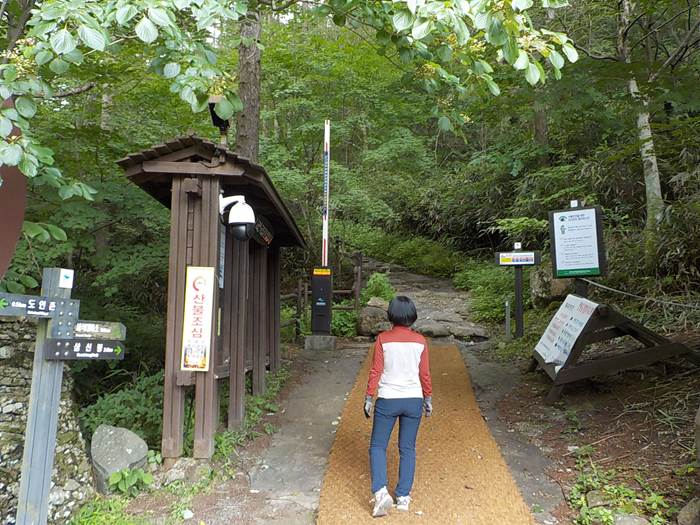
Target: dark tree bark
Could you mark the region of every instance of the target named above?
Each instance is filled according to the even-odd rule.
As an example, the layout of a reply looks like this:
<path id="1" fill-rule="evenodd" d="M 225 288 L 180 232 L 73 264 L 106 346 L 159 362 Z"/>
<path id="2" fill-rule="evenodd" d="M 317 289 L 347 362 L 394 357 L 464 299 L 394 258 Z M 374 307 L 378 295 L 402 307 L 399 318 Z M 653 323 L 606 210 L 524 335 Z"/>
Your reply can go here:
<path id="1" fill-rule="evenodd" d="M 235 151 L 239 155 L 253 161 L 258 161 L 259 142 L 260 96 L 261 69 L 260 64 L 260 50 L 257 45 L 260 38 L 261 26 L 259 13 L 251 12 L 246 19 L 242 22 L 240 31 L 241 41 L 239 48 L 239 64 L 238 68 L 239 90 L 239 95 L 243 104 L 243 110 L 237 115 L 236 128 L 236 142 Z"/>

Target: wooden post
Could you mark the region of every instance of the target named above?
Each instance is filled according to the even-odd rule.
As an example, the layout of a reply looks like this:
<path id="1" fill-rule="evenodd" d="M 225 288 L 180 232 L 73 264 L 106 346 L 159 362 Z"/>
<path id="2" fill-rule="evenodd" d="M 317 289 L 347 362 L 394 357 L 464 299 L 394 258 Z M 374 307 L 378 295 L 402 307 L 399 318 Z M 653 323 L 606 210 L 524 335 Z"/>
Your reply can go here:
<path id="1" fill-rule="evenodd" d="M 51 320 L 40 319 L 37 324 L 37 334 L 32 373 L 32 379 L 20 483 L 16 521 L 17 525 L 39 525 L 46 524 L 48 519 L 48 507 L 56 440 L 63 370 L 64 365 L 63 361 L 44 360 L 44 346 Z M 45 268 L 43 272 L 41 295 L 59 298 L 70 298 L 71 289 L 59 287 L 61 268 Z"/>
<path id="2" fill-rule="evenodd" d="M 220 333 L 219 294 L 215 293 L 213 306 L 210 365 L 208 372 L 195 372 L 195 417 L 193 458 L 210 458 L 214 451 L 214 437 L 218 425 L 219 407 L 218 387 L 215 376 L 216 351 Z M 220 183 L 217 176 L 202 176 L 200 180 L 202 189 L 202 199 L 195 201 L 195 247 L 194 266 L 218 267 L 219 259 L 218 255 L 221 224 L 219 218 L 218 204 Z"/>
<path id="3" fill-rule="evenodd" d="M 270 356 L 270 371 L 275 372 L 279 370 L 281 365 L 280 327 L 281 323 L 280 312 L 280 253 L 278 247 L 274 247 L 269 250 L 268 265 L 268 308 L 269 312 L 267 325 L 268 325 Z"/>
<path id="4" fill-rule="evenodd" d="M 515 280 L 515 338 L 520 338 L 524 336 L 524 316 L 523 293 L 523 266 L 514 266 Z"/>
<path id="5" fill-rule="evenodd" d="M 252 285 L 250 297 L 250 306 L 252 317 L 252 333 L 253 353 L 252 357 L 253 363 L 253 378 L 252 387 L 253 395 L 262 395 L 265 391 L 265 379 L 267 355 L 269 347 L 268 329 L 266 325 L 269 321 L 267 303 L 267 281 L 268 277 L 267 268 L 268 259 L 266 247 L 253 242 L 252 253 Z"/>
<path id="6" fill-rule="evenodd" d="M 354 276 L 355 276 L 353 288 L 354 288 L 354 302 L 355 310 L 359 315 L 360 305 L 360 299 L 362 287 L 362 271 L 363 257 L 361 252 L 356 252 L 354 255 L 355 261 Z"/>
<path id="7" fill-rule="evenodd" d="M 245 416 L 246 336 L 248 309 L 249 263 L 249 248 L 250 242 L 241 242 L 235 240 L 229 235 L 229 247 L 227 251 L 226 276 L 225 288 L 230 297 L 226 305 L 229 310 L 227 311 L 228 329 L 224 333 L 224 337 L 227 342 L 224 347 L 230 351 L 230 372 L 229 379 L 230 393 L 228 419 L 228 430 L 235 430 L 243 427 Z"/>
<path id="8" fill-rule="evenodd" d="M 166 332 L 162 445 L 162 457 L 167 458 L 176 458 L 182 456 L 183 446 L 185 391 L 178 383 L 178 376 L 182 343 L 182 328 L 184 317 L 184 298 L 187 258 L 188 221 L 189 217 L 188 206 L 189 197 L 183 186 L 184 177 L 174 177 L 172 181 L 171 198 L 171 215 L 168 290 L 168 304 L 166 324 Z"/>
<path id="9" fill-rule="evenodd" d="M 295 334 L 295 338 L 299 339 L 301 335 L 301 324 L 303 320 L 303 299 L 302 295 L 303 291 L 302 282 L 302 278 L 299 278 L 297 282 L 297 294 L 296 313 Z"/>

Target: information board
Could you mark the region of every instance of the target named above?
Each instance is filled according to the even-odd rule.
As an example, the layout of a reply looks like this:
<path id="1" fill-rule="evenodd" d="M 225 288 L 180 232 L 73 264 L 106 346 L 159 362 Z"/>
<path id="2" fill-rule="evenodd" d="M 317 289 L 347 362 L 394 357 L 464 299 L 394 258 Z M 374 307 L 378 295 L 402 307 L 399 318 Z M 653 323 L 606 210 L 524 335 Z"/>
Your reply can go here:
<path id="1" fill-rule="evenodd" d="M 553 272 L 555 278 L 564 278 L 586 276 L 599 276 L 604 274 L 606 270 L 605 252 L 602 231 L 602 213 L 600 207 L 589 207 L 550 212 L 550 233 L 552 250 Z"/>
<path id="2" fill-rule="evenodd" d="M 215 287 L 215 269 L 211 267 L 195 267 L 191 266 L 187 268 L 186 280 L 181 366 L 181 371 L 193 371 L 204 372 L 209 371 L 211 347 L 211 334 Z"/>
<path id="3" fill-rule="evenodd" d="M 569 294 L 550 322 L 536 346 L 535 350 L 543 359 L 545 363 L 555 365 L 556 373 L 566 361 L 574 345 L 598 306 L 598 304 L 586 299 Z"/>
<path id="4" fill-rule="evenodd" d="M 530 251 L 515 251 L 513 252 L 497 252 L 496 257 L 496 262 L 501 266 L 528 266 L 535 265 L 540 263 L 540 256 L 538 252 Z"/>

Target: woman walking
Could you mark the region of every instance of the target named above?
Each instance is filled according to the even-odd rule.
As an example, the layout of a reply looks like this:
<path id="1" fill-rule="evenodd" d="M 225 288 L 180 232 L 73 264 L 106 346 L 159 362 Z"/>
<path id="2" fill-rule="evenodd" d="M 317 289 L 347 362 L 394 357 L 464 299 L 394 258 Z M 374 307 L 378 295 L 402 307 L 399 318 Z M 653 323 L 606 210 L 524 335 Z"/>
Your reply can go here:
<path id="1" fill-rule="evenodd" d="M 398 483 L 395 490 L 398 510 L 408 511 L 415 470 L 416 457 L 415 452 L 416 439 L 423 409 L 427 418 L 432 414 L 432 390 L 429 363 L 428 345 L 424 337 L 409 328 L 417 319 L 416 307 L 409 297 L 397 296 L 389 304 L 388 317 L 394 328 L 380 334 L 377 338 L 365 397 L 364 412 L 367 418 L 371 417 L 373 396 L 377 394 L 369 452 L 370 459 L 372 490 L 374 497 L 373 517 L 385 516 L 395 503 L 387 488 L 386 450 L 395 422 L 399 419 L 399 434 L 398 443 L 400 459 Z"/>

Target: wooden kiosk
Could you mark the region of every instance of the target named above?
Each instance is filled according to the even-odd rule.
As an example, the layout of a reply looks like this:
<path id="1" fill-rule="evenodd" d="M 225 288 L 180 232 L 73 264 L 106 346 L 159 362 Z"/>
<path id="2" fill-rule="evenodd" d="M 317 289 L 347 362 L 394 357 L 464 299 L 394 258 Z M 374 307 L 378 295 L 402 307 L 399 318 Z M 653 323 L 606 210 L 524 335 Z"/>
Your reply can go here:
<path id="1" fill-rule="evenodd" d="M 215 143 L 191 135 L 158 145 L 118 161 L 130 180 L 171 210 L 171 218 L 165 365 L 162 452 L 163 458 L 178 458 L 183 451 L 185 390 L 194 385 L 195 399 L 194 458 L 210 458 L 214 450 L 214 435 L 220 422 L 218 385 L 221 380 L 229 380 L 230 394 L 227 422 L 229 430 L 240 427 L 244 419 L 245 373 L 252 370 L 254 395 L 265 392 L 265 373 L 268 366 L 274 372 L 280 365 L 280 248 L 306 245 L 289 211 L 262 167 Z M 181 371 L 186 276 L 188 267 L 207 267 L 215 269 L 217 286 L 214 291 L 209 362 L 206 372 Z M 244 242 L 236 240 L 219 218 L 219 195 L 242 195 L 255 212 L 256 220 L 254 238 Z"/>

